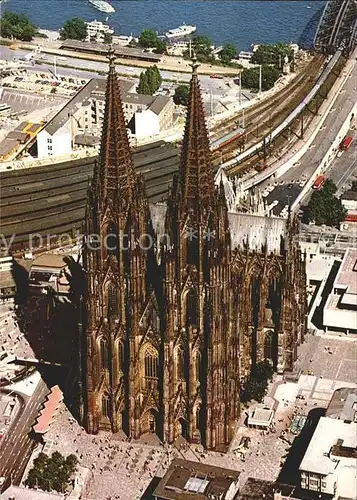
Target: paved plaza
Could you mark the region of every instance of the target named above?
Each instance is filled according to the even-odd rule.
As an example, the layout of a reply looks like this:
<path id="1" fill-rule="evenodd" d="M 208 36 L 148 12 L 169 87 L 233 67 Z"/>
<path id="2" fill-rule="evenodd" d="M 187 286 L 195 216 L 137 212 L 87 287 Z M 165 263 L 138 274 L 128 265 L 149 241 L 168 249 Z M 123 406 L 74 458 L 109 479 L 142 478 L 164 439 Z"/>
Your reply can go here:
<path id="1" fill-rule="evenodd" d="M 9 362 L 15 360 L 15 356 L 22 358 L 34 358 L 34 353 L 24 335 L 20 330 L 17 320 L 13 302 L 5 302 L 0 304 L 0 378 L 13 375 L 15 371 L 20 367 Z"/>
<path id="2" fill-rule="evenodd" d="M 199 445 L 189 445 L 182 439 L 171 446 L 162 444 L 155 436 L 148 435 L 135 442 L 130 442 L 121 434 L 114 435 L 102 431 L 96 436 L 88 435 L 71 415 L 63 403 L 49 431 L 45 437 L 46 445 L 45 450 L 50 453 L 57 450 L 66 455 L 73 453 L 78 457 L 81 466 L 89 470 L 88 478 L 85 485 L 83 498 L 87 500 L 133 500 L 142 498 L 143 492 L 147 490 L 154 477 L 163 477 L 174 457 L 182 458 L 241 471 L 241 485 L 250 477 L 273 481 L 277 479 L 285 461 L 295 437 L 290 431 L 291 424 L 295 416 L 307 416 L 311 410 L 318 408 L 326 408 L 334 391 L 339 387 L 346 386 L 352 387 L 356 385 L 356 370 L 357 342 L 342 337 L 334 339 L 316 336 L 308 336 L 299 353 L 302 372 L 297 382 L 286 381 L 283 376 L 276 375 L 270 384 L 268 394 L 264 400 L 265 406 L 275 410 L 274 422 L 271 429 L 266 431 L 248 428 L 246 424 L 248 409 L 242 407 L 242 414 L 233 440 L 227 453 L 207 452 Z M 242 438 L 249 438 L 249 444 L 244 453 L 240 453 Z"/>
<path id="3" fill-rule="evenodd" d="M 323 334 L 314 336 L 309 335 L 300 349 L 298 364 L 302 371 L 306 373 L 310 372 L 317 377 L 326 378 L 341 382 L 354 383 L 357 381 L 357 339 L 343 334 L 339 336 L 331 336 Z"/>

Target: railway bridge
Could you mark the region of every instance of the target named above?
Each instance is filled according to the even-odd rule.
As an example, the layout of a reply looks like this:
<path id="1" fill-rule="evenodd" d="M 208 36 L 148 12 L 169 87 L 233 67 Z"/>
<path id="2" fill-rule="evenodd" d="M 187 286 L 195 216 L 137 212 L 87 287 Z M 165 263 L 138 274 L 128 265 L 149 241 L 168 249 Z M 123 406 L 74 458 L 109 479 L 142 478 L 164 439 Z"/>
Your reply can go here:
<path id="1" fill-rule="evenodd" d="M 314 41 L 314 46 L 317 51 L 327 54 L 333 54 L 340 46 L 344 48 L 348 54 L 355 48 L 357 41 L 357 4 L 356 0 L 328 0 L 326 4 L 319 22 Z"/>

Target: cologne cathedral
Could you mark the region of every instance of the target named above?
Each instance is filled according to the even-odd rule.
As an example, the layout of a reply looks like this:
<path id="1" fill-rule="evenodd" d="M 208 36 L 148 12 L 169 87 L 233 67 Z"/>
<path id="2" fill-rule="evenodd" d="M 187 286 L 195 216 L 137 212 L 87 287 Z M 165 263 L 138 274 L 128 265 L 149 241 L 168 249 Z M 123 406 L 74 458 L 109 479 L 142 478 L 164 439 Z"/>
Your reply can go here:
<path id="1" fill-rule="evenodd" d="M 240 411 L 239 394 L 241 381 L 258 361 L 269 359 L 279 373 L 292 370 L 298 346 L 303 340 L 306 319 L 305 262 L 298 245 L 298 226 L 294 216 L 284 219 L 228 212 L 224 182 L 216 184 L 196 64 L 193 60 L 186 125 L 183 139 L 179 174 L 174 177 L 166 203 L 149 204 L 143 180 L 134 171 L 113 54 L 111 54 L 106 93 L 106 101 L 101 148 L 87 202 L 83 259 L 88 285 L 82 354 L 83 366 L 83 422 L 88 433 L 96 433 L 101 429 L 113 432 L 124 431 L 128 437 L 135 439 L 148 432 L 155 433 L 164 441 L 171 443 L 181 435 L 191 442 L 201 443 L 208 449 L 224 450 L 230 443 Z"/>

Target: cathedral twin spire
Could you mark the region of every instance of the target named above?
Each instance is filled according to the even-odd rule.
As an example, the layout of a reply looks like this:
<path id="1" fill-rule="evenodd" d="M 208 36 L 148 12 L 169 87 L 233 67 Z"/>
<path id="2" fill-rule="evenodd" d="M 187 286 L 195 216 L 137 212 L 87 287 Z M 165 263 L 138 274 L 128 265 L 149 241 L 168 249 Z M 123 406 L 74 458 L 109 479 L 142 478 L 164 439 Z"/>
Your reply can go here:
<path id="1" fill-rule="evenodd" d="M 181 163 L 180 172 L 183 200 L 187 208 L 192 209 L 200 207 L 208 207 L 212 205 L 215 190 L 213 166 L 212 165 L 209 139 L 197 70 L 198 66 L 195 54 L 192 59 L 192 76 L 190 84 L 190 88 L 189 101 L 186 120 L 186 124 L 181 153 Z"/>
<path id="2" fill-rule="evenodd" d="M 98 172 L 99 176 L 96 180 L 96 187 L 99 191 L 99 195 L 102 201 L 118 199 L 120 205 L 127 205 L 131 203 L 135 195 L 135 176 L 122 102 L 119 82 L 115 70 L 115 58 L 114 51 L 111 47 L 108 54 L 109 62 L 109 71 L 106 92 L 106 98 Z M 188 209 L 194 209 L 205 206 L 211 206 L 215 192 L 214 175 L 211 160 L 210 146 L 197 70 L 198 66 L 195 54 L 192 59 L 192 76 L 190 84 L 190 91 L 186 122 L 181 154 L 180 177 L 183 202 Z"/>
<path id="3" fill-rule="evenodd" d="M 115 58 L 114 51 L 111 47 L 108 54 L 109 62 L 109 72 L 107 82 L 105 107 L 102 134 L 99 162 L 99 178 L 96 179 L 97 187 L 102 202 L 116 199 L 119 203 L 119 206 L 128 205 L 133 201 L 135 185 L 135 177 L 129 141 L 126 128 L 126 122 L 122 102 L 120 87 L 115 68 Z"/>

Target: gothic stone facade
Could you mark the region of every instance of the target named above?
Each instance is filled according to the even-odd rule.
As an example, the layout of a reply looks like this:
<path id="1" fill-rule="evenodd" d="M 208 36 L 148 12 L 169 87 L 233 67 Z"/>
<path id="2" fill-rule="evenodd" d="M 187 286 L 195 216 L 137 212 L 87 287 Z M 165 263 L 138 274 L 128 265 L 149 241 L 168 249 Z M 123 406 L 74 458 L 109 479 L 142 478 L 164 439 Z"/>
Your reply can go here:
<path id="1" fill-rule="evenodd" d="M 83 420 L 88 433 L 96 433 L 101 429 L 124 432 L 134 439 L 148 432 L 156 432 L 161 439 L 172 443 L 180 434 L 190 441 L 203 443 L 208 449 L 224 449 L 232 438 L 235 423 L 239 415 L 239 382 L 257 361 L 269 358 L 280 372 L 291 369 L 305 328 L 305 270 L 296 239 L 297 229 L 295 220 L 272 219 L 250 215 L 228 213 L 223 185 L 215 186 L 209 144 L 195 61 L 190 88 L 190 95 L 179 176 L 175 178 L 166 204 L 149 205 L 143 181 L 134 171 L 125 125 L 119 86 L 111 54 L 106 97 L 106 104 L 100 156 L 88 197 L 86 220 L 86 240 L 83 253 L 88 282 L 86 305 L 87 317 L 83 339 Z"/>

